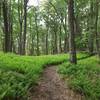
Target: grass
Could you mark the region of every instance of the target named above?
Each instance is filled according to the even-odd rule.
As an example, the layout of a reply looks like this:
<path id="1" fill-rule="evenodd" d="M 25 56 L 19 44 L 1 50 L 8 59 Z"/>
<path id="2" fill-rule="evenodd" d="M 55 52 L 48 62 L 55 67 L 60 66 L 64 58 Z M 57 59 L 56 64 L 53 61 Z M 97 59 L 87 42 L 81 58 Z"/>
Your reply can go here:
<path id="1" fill-rule="evenodd" d="M 43 56 L 38 56 L 40 57 L 34 56 L 36 57 L 32 56 L 21 56 L 8 53 L 9 54 L 0 53 L 0 100 L 4 99 L 7 100 L 13 100 L 17 99 L 20 100 L 21 97 L 22 100 L 26 100 L 28 96 L 27 97 L 28 91 L 29 89 L 36 84 L 39 78 L 39 77 L 43 71 L 43 70 L 46 65 L 53 64 L 62 63 L 60 62 L 66 61 L 67 63 L 68 59 L 68 55 L 67 54 L 65 55 L 66 54 L 57 55 L 51 56 L 53 55 Z M 86 57 L 88 55 L 84 53 L 80 54 L 82 53 L 78 54 L 78 58 Z"/>
<path id="2" fill-rule="evenodd" d="M 10 100 L 14 100 L 16 97 L 17 99 L 21 98 L 25 100 L 27 97 L 27 90 L 32 86 L 36 84 L 37 80 L 38 80 L 40 75 L 43 70 L 45 65 L 58 63 L 62 62 L 67 59 L 66 55 L 60 55 L 50 56 L 52 55 L 46 56 L 35 57 L 25 56 L 20 56 L 12 54 L 8 54 L 0 53 L 0 100 L 2 99 L 6 99 L 9 98 Z"/>
<path id="3" fill-rule="evenodd" d="M 80 60 L 79 61 L 77 65 L 73 65 L 68 63 L 64 63 L 60 66 L 59 71 L 63 76 L 64 77 L 66 78 L 64 79 L 68 79 L 69 86 L 74 90 L 79 92 L 85 95 L 86 99 L 87 100 L 100 100 L 100 63 L 96 56 L 92 57 L 86 59 Z"/>

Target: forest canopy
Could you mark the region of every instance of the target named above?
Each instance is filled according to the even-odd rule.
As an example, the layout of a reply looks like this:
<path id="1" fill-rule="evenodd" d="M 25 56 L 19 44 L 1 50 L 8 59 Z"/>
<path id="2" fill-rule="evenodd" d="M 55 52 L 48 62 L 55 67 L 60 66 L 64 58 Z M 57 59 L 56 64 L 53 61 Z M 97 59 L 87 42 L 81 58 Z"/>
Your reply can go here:
<path id="1" fill-rule="evenodd" d="M 65 53 L 69 51 L 70 43 L 69 44 L 70 30 L 73 30 L 69 28 L 70 25 L 68 24 L 70 19 L 68 17 L 72 18 L 74 26 L 74 32 L 71 32 L 75 35 L 76 49 L 79 51 L 89 51 L 89 53 L 99 52 L 99 31 L 100 27 L 99 23 L 100 19 L 99 15 L 99 0 L 77 0 L 74 2 L 72 2 L 73 8 L 71 8 L 75 11 L 72 11 L 73 15 L 68 14 L 70 9 L 68 4 L 69 4 L 68 0 L 37 0 L 33 2 L 29 0 L 1 0 L 0 3 L 0 50 L 3 51 L 8 52 L 12 52 L 23 55 L 25 54 L 30 55 L 50 54 Z"/>

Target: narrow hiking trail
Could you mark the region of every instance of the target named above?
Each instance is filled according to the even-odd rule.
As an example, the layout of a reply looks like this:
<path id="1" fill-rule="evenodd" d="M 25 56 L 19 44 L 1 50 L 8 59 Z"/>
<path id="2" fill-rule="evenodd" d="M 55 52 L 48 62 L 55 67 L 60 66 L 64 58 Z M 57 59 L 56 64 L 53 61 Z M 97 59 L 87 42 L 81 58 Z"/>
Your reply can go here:
<path id="1" fill-rule="evenodd" d="M 68 88 L 67 84 L 64 84 L 66 83 L 62 80 L 57 72 L 57 66 L 49 66 L 51 67 L 47 67 L 44 71 L 43 75 L 40 81 L 36 87 L 31 91 L 31 95 L 29 100 L 83 100 L 83 96 L 82 96 L 79 94 L 75 93 L 71 90 Z"/>

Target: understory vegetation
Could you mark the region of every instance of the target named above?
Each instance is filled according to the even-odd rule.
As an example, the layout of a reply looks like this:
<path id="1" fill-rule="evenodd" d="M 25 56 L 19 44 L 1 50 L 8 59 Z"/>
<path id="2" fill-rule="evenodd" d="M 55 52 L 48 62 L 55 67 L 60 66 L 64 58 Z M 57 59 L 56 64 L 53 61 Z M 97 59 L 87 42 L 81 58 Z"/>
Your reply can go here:
<path id="1" fill-rule="evenodd" d="M 69 84 L 69 85 L 73 90 L 78 91 L 78 92 L 83 94 L 86 98 L 85 100 L 100 100 L 100 63 L 99 58 L 98 60 L 96 56 L 92 56 L 94 57 L 90 57 L 86 59 L 80 60 L 79 61 L 77 65 L 75 65 L 68 63 L 64 63 L 60 66 L 59 70 L 60 74 L 62 74 L 64 78 L 64 79 L 68 80 Z"/>
<path id="2" fill-rule="evenodd" d="M 29 89 L 36 84 L 39 78 L 39 77 L 46 65 L 48 65 L 60 63 L 66 61 L 68 61 L 68 55 L 63 54 L 59 55 L 53 55 L 55 56 L 50 55 L 46 56 L 38 56 L 40 57 L 36 56 L 37 57 L 29 56 L 21 56 L 8 53 L 9 54 L 0 53 L 0 99 L 5 99 L 3 98 L 7 99 L 9 98 L 11 100 L 15 100 L 16 97 L 18 99 L 23 98 L 25 100 L 28 96 L 26 95 Z M 78 58 L 87 57 L 88 55 L 84 53 L 80 54 L 78 54 Z"/>
<path id="3" fill-rule="evenodd" d="M 22 56 L 12 54 L 8 54 L 0 53 L 0 100 L 4 98 L 9 98 L 9 100 L 15 100 L 16 97 L 19 100 L 18 98 L 23 98 L 25 100 L 27 97 L 27 91 L 31 86 L 35 85 L 37 81 L 39 78 L 39 76 L 43 70 L 44 66 L 50 64 L 60 63 L 66 60 L 66 55 L 58 55 L 52 56 L 52 55 L 36 57 Z"/>

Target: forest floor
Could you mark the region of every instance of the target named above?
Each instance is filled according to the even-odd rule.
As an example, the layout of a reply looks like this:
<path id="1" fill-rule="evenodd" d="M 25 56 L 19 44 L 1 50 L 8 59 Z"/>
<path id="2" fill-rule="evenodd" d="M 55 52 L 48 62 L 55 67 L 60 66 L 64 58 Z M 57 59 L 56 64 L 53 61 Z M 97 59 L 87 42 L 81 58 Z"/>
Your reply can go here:
<path id="1" fill-rule="evenodd" d="M 68 88 L 68 84 L 64 82 L 64 81 L 57 72 L 57 66 L 52 66 L 45 68 L 45 69 L 43 73 L 43 75 L 38 84 L 35 88 L 31 89 L 30 97 L 29 100 L 83 100 L 83 96 L 82 96 L 79 94 L 74 92 L 70 89 Z"/>

